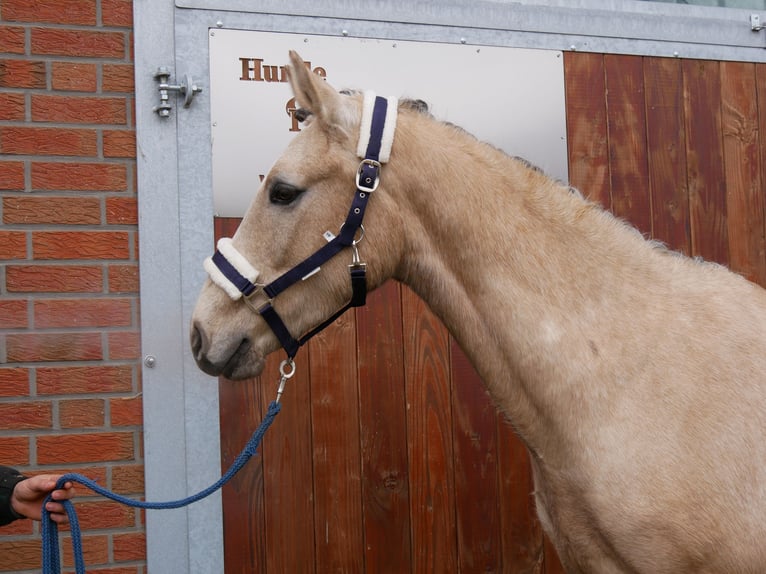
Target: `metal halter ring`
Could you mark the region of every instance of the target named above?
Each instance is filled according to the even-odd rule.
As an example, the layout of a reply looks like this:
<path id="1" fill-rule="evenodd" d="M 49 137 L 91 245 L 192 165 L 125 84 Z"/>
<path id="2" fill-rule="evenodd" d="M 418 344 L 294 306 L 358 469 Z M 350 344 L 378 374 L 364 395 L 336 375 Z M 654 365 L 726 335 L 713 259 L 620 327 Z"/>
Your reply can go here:
<path id="1" fill-rule="evenodd" d="M 360 224 L 358 229 L 359 235 L 358 240 L 356 237 L 352 242 L 352 246 L 355 246 L 359 244 L 363 239 L 365 235 L 365 231 L 364 226 Z M 338 234 L 340 235 L 345 224 L 345 222 L 340 226 Z"/>
<path id="2" fill-rule="evenodd" d="M 281 362 L 279 369 L 281 377 L 285 379 L 290 379 L 295 373 L 296 369 L 294 361 L 291 359 L 286 359 Z"/>

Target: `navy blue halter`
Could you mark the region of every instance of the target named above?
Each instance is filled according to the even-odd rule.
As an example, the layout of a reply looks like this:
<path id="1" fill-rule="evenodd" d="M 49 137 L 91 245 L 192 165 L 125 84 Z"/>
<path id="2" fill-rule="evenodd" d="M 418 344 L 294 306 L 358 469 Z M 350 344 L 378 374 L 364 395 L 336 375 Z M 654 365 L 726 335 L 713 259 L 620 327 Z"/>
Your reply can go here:
<path id="1" fill-rule="evenodd" d="M 355 256 L 349 270 L 353 296 L 346 305 L 321 324 L 297 339 L 292 335 L 272 304 L 274 298 L 292 285 L 304 279 L 345 248 L 355 247 L 355 236 L 362 227 L 364 214 L 370 195 L 377 187 L 379 180 L 381 148 L 388 106 L 388 99 L 378 96 L 374 100 L 369 140 L 364 158 L 361 162 L 356 177 L 356 190 L 350 209 L 338 234 L 325 245 L 281 276 L 261 289 L 268 301 L 256 308 L 251 299 L 260 292 L 261 287 L 243 276 L 221 251 L 217 250 L 211 260 L 220 271 L 243 295 L 246 301 L 269 325 L 290 359 L 294 358 L 299 348 L 312 337 L 321 331 L 351 307 L 363 306 L 366 301 L 366 266 Z"/>

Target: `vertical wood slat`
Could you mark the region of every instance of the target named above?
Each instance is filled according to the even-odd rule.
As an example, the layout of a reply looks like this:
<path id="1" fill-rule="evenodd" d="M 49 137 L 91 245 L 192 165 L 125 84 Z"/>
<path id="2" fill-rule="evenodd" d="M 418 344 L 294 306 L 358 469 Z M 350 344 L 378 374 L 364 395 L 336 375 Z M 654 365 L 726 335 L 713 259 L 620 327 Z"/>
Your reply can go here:
<path id="1" fill-rule="evenodd" d="M 312 438 L 310 405 L 311 401 L 308 350 L 304 348 L 296 366 L 296 373 L 288 382 L 281 400 L 282 410 L 265 437 L 261 449 L 265 479 L 265 502 L 267 550 L 267 572 L 302 572 L 311 573 L 315 571 L 315 543 L 314 539 Z M 263 417 L 268 403 L 275 399 L 279 373 L 279 365 L 284 357 L 283 353 L 273 353 L 267 359 L 263 373 L 259 378 L 259 386 L 265 396 Z"/>
<path id="2" fill-rule="evenodd" d="M 651 202 L 649 191 L 648 162 L 646 139 L 646 118 L 644 94 L 642 58 L 637 56 L 605 55 L 606 90 L 612 206 L 615 215 L 628 219 L 644 234 L 652 235 Z"/>
<path id="3" fill-rule="evenodd" d="M 405 353 L 405 374 L 407 403 L 408 455 L 410 474 L 410 506 L 413 559 L 412 571 L 416 573 L 438 572 L 445 574 L 458 572 L 456 519 L 455 514 L 454 461 L 449 373 L 449 339 L 446 329 L 410 289 L 402 287 L 402 306 Z"/>
<path id="4" fill-rule="evenodd" d="M 569 181 L 591 200 L 599 203 L 606 209 L 612 208 L 606 113 L 604 56 L 600 54 L 582 53 L 564 53 L 565 90 L 567 111 L 566 115 L 568 144 Z"/>
<path id="5" fill-rule="evenodd" d="M 766 183 L 766 65 L 760 63 L 755 65 L 756 71 L 756 86 L 759 140 L 758 145 L 760 152 L 759 156 L 760 164 L 760 201 L 763 206 L 766 201 L 766 192 L 763 188 Z M 760 270 L 757 276 L 762 277 L 766 276 L 766 258 L 761 257 L 759 262 Z M 758 282 L 761 286 L 766 287 L 766 283 L 759 279 Z"/>
<path id="6" fill-rule="evenodd" d="M 722 141 L 720 64 L 716 61 L 683 60 L 682 64 L 683 82 L 684 128 L 687 151 L 687 178 L 689 189 L 691 248 L 691 254 L 726 265 L 729 261 L 729 253 L 727 228 L 726 191 Z"/>
<path id="7" fill-rule="evenodd" d="M 644 75 L 646 106 L 648 168 L 652 210 L 652 221 L 653 237 L 667 244 L 670 248 L 687 254 L 691 252 L 686 154 L 683 108 L 683 86 L 680 60 L 667 58 L 644 58 Z"/>
<path id="8" fill-rule="evenodd" d="M 499 491 L 498 480 L 496 409 L 490 399 L 482 382 L 458 344 L 450 337 L 451 374 L 454 454 L 455 489 L 459 568 L 461 572 L 502 572 L 502 546 L 500 540 L 500 518 L 498 510 Z"/>
<path id="9" fill-rule="evenodd" d="M 404 372 L 401 287 L 392 280 L 368 295 L 367 306 L 356 309 L 356 320 L 359 355 L 359 379 L 362 473 L 366 572 L 370 574 L 405 573 L 410 571 L 412 561 L 407 446 L 406 407 Z"/>
<path id="10" fill-rule="evenodd" d="M 313 442 L 315 535 L 317 572 L 364 572 L 364 543 L 362 509 L 359 404 L 356 361 L 356 325 L 353 313 L 347 313 L 310 340 L 311 413 Z"/>
<path id="11" fill-rule="evenodd" d="M 728 231 L 731 269 L 744 273 L 749 279 L 766 286 L 766 275 L 763 264 L 765 249 L 764 228 L 764 194 L 761 182 L 756 79 L 754 63 L 721 62 L 722 127 L 727 199 Z"/>

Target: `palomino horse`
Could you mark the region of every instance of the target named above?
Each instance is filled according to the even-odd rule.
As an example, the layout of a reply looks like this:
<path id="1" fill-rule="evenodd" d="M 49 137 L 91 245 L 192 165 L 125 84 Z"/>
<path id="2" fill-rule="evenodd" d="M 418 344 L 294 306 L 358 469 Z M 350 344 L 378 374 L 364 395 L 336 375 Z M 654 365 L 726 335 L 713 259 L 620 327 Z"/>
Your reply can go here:
<path id="1" fill-rule="evenodd" d="M 530 451 L 538 515 L 569 573 L 765 573 L 766 563 L 766 291 L 721 267 L 670 253 L 559 182 L 450 125 L 434 120 L 416 104 L 340 93 L 308 71 L 299 56 L 291 52 L 290 80 L 308 126 L 294 139 L 263 182 L 233 240 L 220 243 L 216 257 L 205 263 L 211 278 L 203 288 L 193 318 L 191 341 L 196 362 L 208 374 L 242 379 L 260 374 L 265 356 L 283 344 L 293 355 L 300 336 L 326 320 L 350 298 L 360 299 L 346 268 L 367 266 L 361 282 L 374 289 L 390 277 L 405 283 L 430 305 L 468 354 L 497 405 L 508 415 Z M 329 245 L 344 220 L 345 240 L 326 257 L 311 256 Z M 376 145 L 380 148 L 360 164 L 358 157 Z"/>

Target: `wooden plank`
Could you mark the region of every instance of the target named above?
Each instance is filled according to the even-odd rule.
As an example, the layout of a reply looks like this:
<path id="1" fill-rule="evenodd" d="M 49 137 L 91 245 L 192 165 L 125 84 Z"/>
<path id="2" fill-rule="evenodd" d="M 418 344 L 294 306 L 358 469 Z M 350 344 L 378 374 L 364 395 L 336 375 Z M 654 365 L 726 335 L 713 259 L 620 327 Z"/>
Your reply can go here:
<path id="1" fill-rule="evenodd" d="M 402 337 L 401 291 L 398 283 L 389 281 L 368 296 L 367 306 L 356 310 L 361 429 L 362 484 L 365 544 L 365 564 L 367 574 L 405 573 L 411 571 L 411 543 L 407 448 L 406 408 Z"/>
<path id="2" fill-rule="evenodd" d="M 458 572 L 456 542 L 452 425 L 449 374 L 449 338 L 446 329 L 415 294 L 407 288 L 402 287 L 405 373 L 407 405 L 408 448 L 410 465 L 410 504 L 413 558 L 413 573 L 437 572 L 445 574 Z"/>
<path id="3" fill-rule="evenodd" d="M 651 197 L 653 237 L 667 244 L 670 248 L 688 254 L 692 251 L 689 233 L 689 206 L 687 182 L 686 151 L 684 128 L 683 85 L 680 59 L 646 57 L 644 61 L 644 71 L 649 179 Z"/>
<path id="4" fill-rule="evenodd" d="M 564 64 L 569 174 L 569 181 L 587 197 L 608 209 L 612 209 L 609 166 L 604 59 L 603 54 L 566 52 L 564 56 Z"/>
<path id="5" fill-rule="evenodd" d="M 311 403 L 308 349 L 303 349 L 296 358 L 296 373 L 287 383 L 281 400 L 282 410 L 270 428 L 261 448 L 265 478 L 265 525 L 267 544 L 267 572 L 302 572 L 311 573 L 315 571 L 314 506 L 311 419 Z M 260 379 L 260 385 L 265 397 L 263 402 L 264 408 L 275 399 L 279 376 L 279 365 L 285 356 L 283 352 L 276 352 L 267 357 L 266 365 Z"/>
<path id="6" fill-rule="evenodd" d="M 455 459 L 455 489 L 459 568 L 461 572 L 500 572 L 502 568 L 500 526 L 497 449 L 496 410 L 487 393 L 482 381 L 455 340 L 450 337 L 454 455 Z"/>
<path id="7" fill-rule="evenodd" d="M 498 466 L 500 481 L 499 501 L 502 539 L 503 572 L 507 574 L 539 574 L 543 572 L 545 556 L 542 529 L 537 519 L 533 494 L 534 488 L 528 452 L 526 448 L 514 431 L 509 421 L 503 413 L 498 413 L 496 418 L 498 441 Z"/>
<path id="8" fill-rule="evenodd" d="M 614 215 L 630 220 L 643 234 L 652 235 L 651 204 L 649 189 L 648 164 L 646 137 L 646 118 L 644 94 L 642 58 L 638 56 L 612 55 L 604 55 L 606 79 L 608 129 L 612 203 Z"/>
<path id="9" fill-rule="evenodd" d="M 255 455 L 222 490 L 222 501 L 224 520 L 224 555 L 225 571 L 250 572 L 266 572 L 266 540 L 265 531 L 263 458 Z M 222 472 L 228 470 L 261 420 L 262 402 L 258 379 L 233 382 L 220 377 L 219 382 L 219 404 L 221 435 Z"/>
<path id="10" fill-rule="evenodd" d="M 729 264 L 729 253 L 727 227 L 726 188 L 724 169 L 721 117 L 721 97 L 720 66 L 718 61 L 682 60 L 685 139 L 687 152 L 687 180 L 689 189 L 691 254 L 725 265 Z"/>
<path id="11" fill-rule="evenodd" d="M 313 436 L 315 534 L 317 572 L 362 572 L 364 568 L 364 542 L 362 508 L 359 404 L 356 359 L 356 331 L 354 313 L 347 313 L 310 341 L 311 413 Z"/>
<path id="12" fill-rule="evenodd" d="M 764 235 L 764 192 L 762 188 L 758 128 L 757 94 L 754 63 L 721 62 L 722 127 L 727 193 L 728 234 L 731 268 L 762 285 L 766 285 L 766 274 L 763 263 L 766 252 L 766 239 Z"/>
<path id="13" fill-rule="evenodd" d="M 760 63 L 755 65 L 756 69 L 756 82 L 758 109 L 759 135 L 760 163 L 761 168 L 760 172 L 762 181 L 762 185 L 766 184 L 766 153 L 766 65 Z M 760 263 L 761 267 L 758 271 L 757 276 L 762 278 L 766 273 L 766 260 L 761 258 Z M 762 190 L 761 195 L 766 194 L 766 190 Z M 762 281 L 761 286 L 766 286 Z"/>

